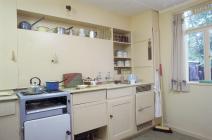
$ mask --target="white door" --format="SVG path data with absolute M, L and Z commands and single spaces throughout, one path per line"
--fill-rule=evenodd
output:
M 70 133 L 70 115 L 66 114 L 65 115 L 61 115 L 45 118 L 29 121 L 25 122 L 24 125 L 24 140 L 71 140 L 71 135 L 68 135 L 67 132 L 68 130 Z
M 152 67 L 153 65 L 153 55 L 152 58 L 151 60 L 149 60 L 148 53 L 149 53 L 148 46 L 148 40 L 145 41 L 141 42 L 140 42 L 133 44 L 133 49 L 134 63 L 134 67 Z
M 16 4 L 16 0 L 1 0 L 0 3 L 0 29 L 0 90 L 13 89 L 17 87 L 18 72 L 17 67 L 17 21 Z
M 108 105 L 109 105 L 109 126 L 109 139 L 112 140 L 119 140 L 132 134 L 133 130 L 134 123 L 133 118 L 133 97 L 126 97 L 122 98 L 109 101 Z

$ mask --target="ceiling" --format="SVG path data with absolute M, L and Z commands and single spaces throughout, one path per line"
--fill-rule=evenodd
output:
M 150 9 L 159 10 L 157 11 L 162 10 L 175 5 L 178 4 L 188 1 L 190 0 L 77 0 L 79 1 L 88 4 L 96 5 L 97 6 L 105 9 L 108 10 L 121 14 L 130 16 L 142 11 Z

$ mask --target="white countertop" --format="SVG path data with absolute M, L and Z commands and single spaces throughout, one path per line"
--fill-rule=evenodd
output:
M 127 84 L 105 84 L 94 86 L 89 87 L 81 89 L 71 88 L 67 88 L 61 89 L 68 92 L 69 92 L 73 94 L 77 93 L 86 92 L 100 90 L 107 90 L 119 88 L 131 87 L 139 85 L 151 84 L 149 83 L 137 83 L 133 85 Z
M 86 92 L 100 90 L 107 90 L 119 88 L 131 87 L 139 85 L 152 84 L 150 83 L 144 83 L 140 82 L 142 83 L 137 83 L 133 85 L 127 84 L 105 84 L 89 87 L 83 89 L 69 88 L 68 88 L 61 89 L 68 92 L 72 94 Z M 18 98 L 14 91 L 13 90 L 10 90 L 6 91 L 0 91 L 0 101 L 16 100 L 18 99 Z
M 9 90 L 7 91 L 0 91 L 0 101 L 4 101 L 13 100 L 17 100 L 18 98 L 14 92 L 13 90 Z

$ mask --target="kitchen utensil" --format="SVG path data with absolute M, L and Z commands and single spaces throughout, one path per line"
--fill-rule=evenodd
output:
M 30 79 L 30 85 L 31 85 L 29 89 L 28 89 L 31 94 L 38 94 L 42 93 L 41 81 L 40 78 L 36 77 L 34 77 Z
M 72 31 L 73 27 L 74 26 L 70 27 L 66 29 L 65 30 L 65 34 L 70 35 L 74 34 L 73 33 Z
M 70 31 L 73 27 L 74 26 L 67 28 L 67 29 L 63 27 L 57 27 L 53 29 L 53 32 L 59 34 L 67 34 L 67 32 L 71 32 Z
M 81 73 L 66 73 L 68 74 L 63 74 L 63 79 L 67 79 L 64 81 L 64 86 L 65 88 L 69 88 L 76 87 L 78 85 L 82 85 L 83 84 L 82 75 Z
M 48 27 L 43 26 L 39 26 L 35 28 L 36 31 L 47 32 L 50 30 Z
M 89 37 L 92 38 L 96 38 L 97 34 L 97 32 L 91 31 L 90 30 Z
M 58 91 L 59 89 L 59 84 L 65 81 L 67 79 L 65 79 L 61 81 L 47 81 L 46 84 L 46 90 L 49 91 Z
M 22 29 L 31 30 L 33 26 L 45 18 L 46 17 L 42 17 L 40 18 L 32 24 L 31 24 L 27 21 L 21 21 L 18 26 L 18 28 Z
M 85 37 L 85 30 L 81 28 L 80 30 L 79 28 L 79 36 Z

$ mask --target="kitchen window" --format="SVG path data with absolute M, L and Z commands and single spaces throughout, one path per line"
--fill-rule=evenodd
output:
M 191 10 L 184 12 L 183 16 L 184 26 L 183 24 L 184 33 L 184 37 L 186 52 L 186 66 L 187 80 L 191 82 L 197 82 L 201 80 L 212 80 L 212 4 L 210 3 L 205 5 L 197 7 Z

